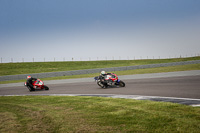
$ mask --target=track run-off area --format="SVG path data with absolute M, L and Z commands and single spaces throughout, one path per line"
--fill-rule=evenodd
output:
M 100 88 L 96 83 L 93 78 L 70 79 L 60 80 L 54 80 L 44 81 L 46 85 L 51 89 L 47 91 L 45 90 L 37 90 L 33 92 L 29 92 L 29 90 L 25 87 L 23 83 L 0 84 L 0 96 L 13 96 L 36 95 L 71 96 L 95 96 L 104 97 L 123 98 L 158 101 L 178 103 L 187 105 L 196 106 L 200 106 L 200 70 L 195 70 L 191 71 L 183 71 L 177 72 L 159 73 L 149 74 L 127 75 L 119 76 L 119 79 L 124 81 L 127 85 L 124 87 L 109 87 L 105 89 Z M 24 83 L 27 80 L 25 79 Z

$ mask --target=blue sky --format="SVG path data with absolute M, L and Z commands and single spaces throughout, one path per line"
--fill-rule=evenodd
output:
M 57 60 L 73 60 L 84 60 L 111 59 L 158 58 L 164 58 L 186 56 L 192 56 L 200 54 L 200 0 L 0 0 L 0 56 L 3 60 L 3 62 L 10 62 L 12 57 L 14 61 L 22 61 L 22 57 L 26 61 L 32 61 L 33 57 L 35 61 L 52 60 L 55 58 Z

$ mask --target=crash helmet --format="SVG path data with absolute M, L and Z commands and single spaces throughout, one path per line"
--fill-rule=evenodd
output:
M 31 76 L 27 76 L 27 79 L 31 78 Z
M 106 73 L 105 71 L 101 71 L 102 76 L 103 74 L 107 74 Z

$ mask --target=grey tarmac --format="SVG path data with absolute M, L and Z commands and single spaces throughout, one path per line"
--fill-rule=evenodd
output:
M 126 87 L 110 87 L 106 89 L 100 88 L 95 82 L 93 78 L 71 79 L 61 80 L 45 81 L 45 84 L 51 89 L 48 91 L 42 90 L 38 90 L 33 92 L 29 92 L 27 88 L 22 84 L 24 83 L 3 84 L 0 85 L 0 96 L 24 95 L 51 95 L 74 96 L 98 96 L 102 97 L 123 98 L 145 100 L 160 101 L 178 103 L 188 105 L 196 106 L 200 106 L 200 70 L 193 71 L 186 71 L 176 72 L 160 73 L 148 74 L 128 75 L 120 76 L 118 77 L 126 83 Z

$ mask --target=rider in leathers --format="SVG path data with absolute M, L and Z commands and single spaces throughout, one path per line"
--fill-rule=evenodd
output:
M 33 82 L 37 80 L 36 78 L 32 78 L 31 76 L 27 76 L 27 82 L 26 80 L 27 86 L 31 87 L 31 89 L 34 89 Z
M 106 75 L 110 75 L 112 73 L 106 73 L 105 71 L 101 71 L 99 78 L 104 85 L 111 84 L 114 82 L 111 80 L 105 80 Z

